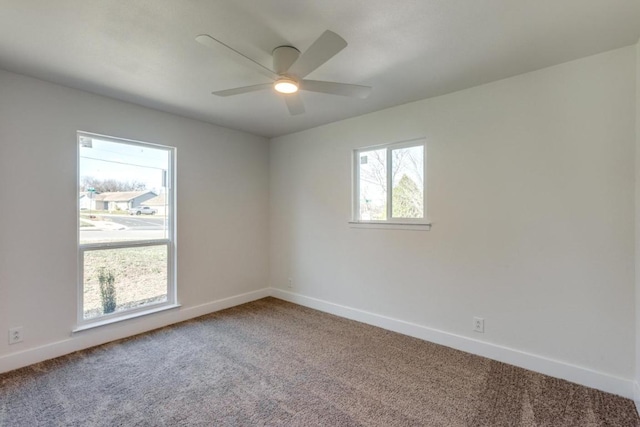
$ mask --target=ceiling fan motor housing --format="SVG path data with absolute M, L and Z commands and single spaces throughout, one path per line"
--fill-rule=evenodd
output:
M 287 71 L 291 66 L 298 58 L 300 54 L 300 51 L 294 47 L 290 46 L 279 46 L 274 49 L 272 53 L 273 59 L 273 68 L 276 73 L 281 75 L 286 74 Z

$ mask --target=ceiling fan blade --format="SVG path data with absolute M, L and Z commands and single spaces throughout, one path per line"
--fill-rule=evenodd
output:
M 304 105 L 302 99 L 298 93 L 284 95 L 285 101 L 291 115 L 298 115 L 304 113 L 305 111 Z
M 300 78 L 303 78 L 330 59 L 347 46 L 347 42 L 338 35 L 328 30 L 327 30 L 297 59 L 289 69 L 288 72 Z
M 274 80 L 278 78 L 279 75 L 257 62 L 239 52 L 222 42 L 206 34 L 196 36 L 196 41 L 205 46 L 212 49 L 217 53 L 223 55 L 236 62 L 252 69 L 265 76 Z
M 273 83 L 263 83 L 265 84 L 260 84 L 236 88 L 217 91 L 212 92 L 214 95 L 223 97 L 237 95 L 256 91 L 273 88 Z
M 300 83 L 300 89 L 310 91 L 344 96 L 355 97 L 363 99 L 367 97 L 373 89 L 369 86 L 365 86 L 339 83 L 322 81 L 308 80 L 302 80 Z

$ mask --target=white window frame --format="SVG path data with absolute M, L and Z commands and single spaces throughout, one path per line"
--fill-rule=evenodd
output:
M 352 174 L 353 178 L 352 187 L 352 219 L 349 223 L 354 227 L 377 228 L 430 229 L 431 224 L 427 219 L 427 147 L 425 138 L 420 138 L 411 140 L 358 148 L 353 150 L 352 159 Z M 392 159 L 391 152 L 396 149 L 415 147 L 423 147 L 423 218 L 393 218 L 392 213 L 393 183 L 391 182 L 392 178 Z M 360 218 L 360 168 L 359 159 L 362 152 L 385 149 L 386 153 L 387 200 L 386 207 L 387 211 L 386 220 L 364 220 Z
M 87 137 L 123 144 L 161 149 L 169 152 L 169 168 L 166 179 L 167 203 L 167 237 L 162 239 L 140 240 L 97 243 L 80 243 L 80 218 L 78 214 L 80 207 L 78 199 L 76 210 L 77 220 L 76 228 L 77 234 L 78 260 L 77 311 L 77 325 L 73 332 L 78 332 L 84 330 L 179 307 L 177 302 L 176 269 L 176 214 L 175 203 L 176 151 L 175 147 L 140 141 L 97 134 L 78 130 L 76 147 L 77 151 L 77 188 L 80 188 L 80 137 Z M 84 252 L 91 251 L 141 247 L 166 246 L 167 250 L 167 297 L 165 301 L 119 312 L 112 313 L 89 319 L 84 319 Z

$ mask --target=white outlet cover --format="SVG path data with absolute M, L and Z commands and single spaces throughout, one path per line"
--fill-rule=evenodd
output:
M 21 327 L 17 327 L 13 328 L 9 328 L 9 344 L 15 344 L 23 341 L 23 328 Z
M 484 319 L 479 317 L 474 317 L 473 322 L 473 329 L 475 332 L 484 333 Z

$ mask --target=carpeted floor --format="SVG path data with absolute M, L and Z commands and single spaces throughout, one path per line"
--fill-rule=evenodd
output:
M 270 298 L 261 300 L 169 327 L 0 375 L 0 426 L 416 426 L 640 426 L 632 401 L 451 349 Z

